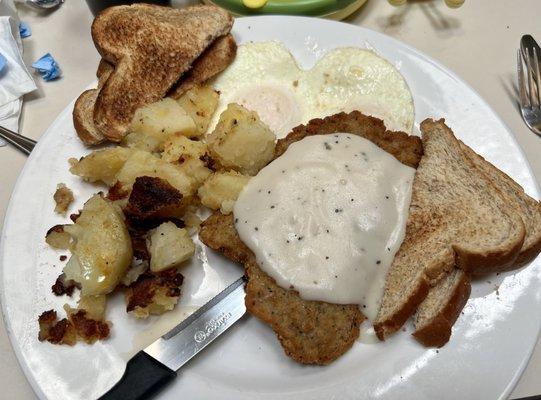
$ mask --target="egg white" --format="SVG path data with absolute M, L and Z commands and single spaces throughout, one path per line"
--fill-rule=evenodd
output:
M 230 66 L 215 78 L 212 84 L 220 93 L 219 103 L 210 125 L 211 130 L 216 124 L 222 111 L 231 103 L 238 103 L 258 113 L 261 118 L 279 138 L 284 137 L 295 126 L 306 123 L 311 119 L 324 117 L 342 111 L 358 110 L 364 113 L 383 119 L 388 129 L 405 131 L 411 134 L 414 118 L 414 112 L 412 96 L 404 79 L 397 69 L 386 60 L 371 51 L 357 48 L 341 48 L 330 51 L 319 60 L 312 69 L 304 71 L 300 69 L 295 59 L 282 43 L 273 41 L 249 43 L 239 46 L 236 58 Z

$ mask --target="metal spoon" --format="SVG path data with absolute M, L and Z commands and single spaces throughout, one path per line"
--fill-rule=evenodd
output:
M 64 3 L 64 0 L 26 0 L 26 3 L 36 8 L 43 9 L 51 9 L 59 6 Z

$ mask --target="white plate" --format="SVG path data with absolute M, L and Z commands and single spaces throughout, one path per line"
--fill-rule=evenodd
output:
M 385 343 L 357 343 L 342 357 L 328 367 L 307 367 L 296 364 L 286 357 L 271 330 L 252 317 L 246 317 L 204 352 L 182 369 L 176 381 L 160 395 L 159 399 L 250 399 L 254 397 L 268 399 L 349 399 L 368 398 L 391 399 L 493 399 L 506 397 L 516 383 L 530 356 L 540 328 L 541 297 L 538 290 L 541 279 L 541 264 L 539 259 L 527 268 L 504 277 L 487 277 L 474 284 L 472 296 L 455 327 L 451 341 L 439 351 L 422 347 L 406 332 L 400 332 Z M 65 182 L 76 193 L 76 211 L 95 189 L 69 174 L 67 157 L 78 157 L 87 152 L 76 137 L 71 122 L 71 103 L 45 133 L 26 164 L 15 189 L 7 213 L 0 252 L 2 268 L 1 288 L 4 317 L 14 349 L 26 375 L 39 397 L 53 399 L 90 399 L 101 395 L 119 379 L 130 356 L 147 345 L 241 274 L 241 268 L 198 246 L 198 260 L 182 271 L 186 278 L 180 307 L 175 312 L 147 321 L 137 321 L 125 314 L 121 296 L 110 302 L 108 316 L 114 323 L 110 340 L 90 346 L 79 344 L 74 348 L 37 342 L 37 316 L 51 307 L 61 311 L 66 298 L 53 296 L 50 287 L 61 270 L 60 253 L 47 248 L 43 239 L 48 228 L 66 220 L 54 215 L 52 195 L 58 182 Z M 325 52 L 335 47 L 348 46 L 371 47 L 399 67 L 413 92 L 416 109 L 416 126 L 426 117 L 444 117 L 457 136 L 518 181 L 530 195 L 538 197 L 539 191 L 529 167 L 513 136 L 486 103 L 460 79 L 437 63 L 417 51 L 381 34 L 353 26 L 319 19 L 270 16 L 237 19 L 233 31 L 239 43 L 275 39 L 284 42 L 305 68 L 309 68 Z

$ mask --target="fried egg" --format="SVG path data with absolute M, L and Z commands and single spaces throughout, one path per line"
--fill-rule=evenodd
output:
M 309 70 L 302 70 L 290 52 L 282 43 L 272 41 L 249 43 L 239 46 L 236 58 L 232 64 L 213 81 L 214 88 L 220 92 L 219 104 L 210 126 L 211 130 L 215 126 L 222 111 L 231 103 L 237 103 L 249 109 L 257 112 L 262 121 L 268 125 L 278 138 L 282 138 L 295 126 L 306 123 L 313 118 L 321 118 L 342 111 L 349 112 L 355 110 L 383 119 L 388 129 L 405 131 L 411 134 L 414 118 L 414 112 L 412 96 L 404 79 L 397 69 L 386 60 L 371 51 L 352 47 L 335 49 L 326 54 Z

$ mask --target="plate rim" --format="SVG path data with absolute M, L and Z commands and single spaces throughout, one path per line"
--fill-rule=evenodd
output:
M 415 54 L 456 81 L 464 86 L 480 100 L 487 109 L 491 111 L 499 123 L 506 131 L 525 161 L 528 173 L 533 179 L 533 187 L 539 196 L 541 187 L 523 150 L 514 134 L 500 116 L 484 98 L 468 83 L 450 69 L 432 57 L 410 45 L 384 33 L 364 27 L 340 21 L 324 19 L 316 17 L 281 15 L 259 15 L 236 18 L 247 24 L 264 19 L 275 19 L 316 20 L 320 23 L 331 25 L 340 24 L 383 37 L 394 45 L 402 47 Z M 9 199 L 4 216 L 2 230 L 0 237 L 0 286 L 4 284 L 4 264 L 7 228 L 11 225 L 12 208 L 16 207 L 13 200 L 19 189 L 29 169 L 29 164 L 37 157 L 44 145 L 41 139 L 53 134 L 53 128 L 65 115 L 70 113 L 77 98 L 70 101 L 41 135 L 36 146 L 25 162 L 23 167 L 17 178 Z M 32 389 L 39 399 L 48 399 L 38 384 L 30 370 L 12 330 L 11 322 L 7 318 L 5 291 L 0 290 L 0 299 L 2 315 L 6 332 L 18 363 Z M 541 319 L 537 331 L 537 339 L 530 348 L 508 384 L 498 398 L 500 400 L 506 399 L 515 387 L 527 366 L 533 354 L 536 344 L 541 336 Z M 95 80 L 86 88 L 95 86 Z

